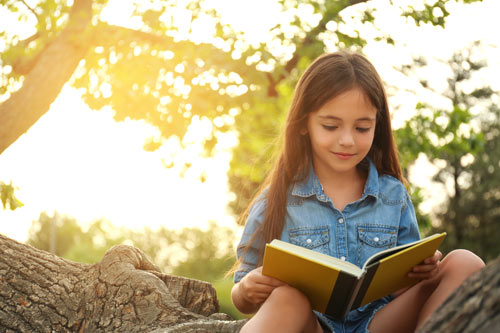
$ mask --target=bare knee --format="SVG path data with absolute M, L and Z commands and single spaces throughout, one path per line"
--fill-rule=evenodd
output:
M 310 303 L 306 296 L 298 290 L 292 287 L 285 285 L 287 286 L 281 286 L 274 289 L 269 297 L 269 299 L 276 303 L 280 306 L 283 311 L 287 311 L 292 312 L 295 314 L 308 313 L 312 310 Z
M 287 286 L 281 286 L 274 289 L 255 315 L 247 322 L 241 330 L 243 332 L 320 332 L 321 328 L 312 310 L 310 303 L 305 295 L 293 287 Z
M 431 295 L 440 284 L 444 282 L 450 286 L 456 287 L 471 275 L 482 269 L 485 265 L 482 259 L 471 251 L 460 249 L 449 252 L 443 259 L 440 266 L 440 273 L 434 278 L 422 281 L 419 285 L 420 291 L 419 295 L 421 295 L 425 299 Z
M 478 256 L 472 252 L 468 250 L 462 249 L 458 249 L 450 252 L 442 261 L 443 269 L 447 270 L 451 270 L 455 272 L 460 272 L 468 276 L 482 269 L 485 265 L 484 261 Z

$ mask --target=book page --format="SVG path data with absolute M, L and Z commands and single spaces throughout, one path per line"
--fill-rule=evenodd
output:
M 370 265 L 385 258 L 403 250 L 407 248 L 409 248 L 417 244 L 427 242 L 435 238 L 439 237 L 443 234 L 434 234 L 428 237 L 409 243 L 390 248 L 380 252 L 376 253 L 367 259 L 363 266 L 363 270 L 366 271 L 366 268 Z
M 291 254 L 296 255 L 301 257 L 318 263 L 325 266 L 330 267 L 337 268 L 347 272 L 354 276 L 358 277 L 362 275 L 363 270 L 357 266 L 349 262 L 341 260 L 337 258 L 318 252 L 317 252 L 294 244 L 275 239 L 267 246 L 278 248 Z
M 420 280 L 409 278 L 408 274 L 413 267 L 421 262 L 426 258 L 432 256 L 439 247 L 446 234 L 442 233 L 425 238 L 413 245 L 382 259 L 377 263 L 375 263 L 366 269 L 368 270 L 367 276 L 373 276 L 362 301 L 361 306 L 371 302 L 403 288 L 417 283 Z M 369 271 L 376 268 L 374 273 Z

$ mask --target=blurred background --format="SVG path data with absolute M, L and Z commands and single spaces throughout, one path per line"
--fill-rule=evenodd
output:
M 0 183 L 0 233 L 77 262 L 95 263 L 114 244 L 129 244 L 144 250 L 164 272 L 212 282 L 216 287 L 223 312 L 240 319 L 229 298 L 232 280 L 223 276 L 234 262 L 235 245 L 243 228 L 236 222 L 269 168 L 295 85 L 304 69 L 320 54 L 344 48 L 362 52 L 373 62 L 386 84 L 397 142 L 405 175 L 409 179 L 422 235 L 443 230 L 449 232 L 442 252 L 458 247 L 471 249 L 488 262 L 500 254 L 500 234 L 495 226 L 500 220 L 500 133 L 499 111 L 500 71 L 499 2 L 494 0 L 337 1 L 319 0 L 184 0 L 180 1 L 130 0 L 1 0 L 0 5 Z

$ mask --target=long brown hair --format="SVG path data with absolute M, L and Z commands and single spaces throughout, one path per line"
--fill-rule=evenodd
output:
M 289 111 L 282 139 L 282 149 L 267 179 L 263 182 L 259 191 L 242 217 L 243 220 L 247 218 L 249 208 L 258 200 L 265 198 L 267 202 L 263 222 L 243 251 L 246 252 L 259 234 L 262 241 L 266 243 L 276 238 L 280 238 L 285 222 L 288 192 L 292 184 L 301 180 L 308 175 L 312 157 L 309 136 L 300 134 L 307 125 L 308 115 L 312 112 L 317 111 L 324 103 L 346 91 L 358 86 L 366 95 L 377 110 L 377 117 L 373 144 L 368 155 L 375 165 L 379 174 L 386 174 L 392 176 L 406 184 L 402 174 L 392 133 L 391 123 L 386 94 L 382 81 L 373 65 L 362 55 L 345 51 L 339 51 L 320 56 L 305 71 L 297 84 Z

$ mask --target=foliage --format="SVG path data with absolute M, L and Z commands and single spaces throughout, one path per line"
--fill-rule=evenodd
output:
M 450 229 L 450 223 L 445 223 L 450 220 L 455 219 L 463 220 L 463 234 L 467 236 L 459 240 L 454 233 L 448 243 L 449 248 L 456 247 L 465 247 L 472 250 L 488 262 L 497 258 L 500 252 L 500 247 L 498 227 L 500 219 L 500 110 L 497 105 L 492 105 L 489 110 L 489 116 L 482 119 L 481 130 L 485 137 L 484 150 L 476 155 L 473 162 L 468 166 L 466 171 L 470 176 L 468 185 L 456 205 L 450 206 L 443 216 L 443 229 Z
M 0 198 L 2 202 L 3 208 L 3 209 L 7 209 L 8 206 L 10 210 L 15 210 L 21 207 L 25 205 L 16 197 L 14 193 L 16 188 L 15 187 L 11 182 L 8 184 L 5 183 L 0 181 Z
M 108 249 L 115 245 L 122 243 L 125 239 L 123 235 L 113 231 L 113 228 L 110 223 L 103 220 L 96 220 L 85 232 L 75 219 L 68 216 L 60 216 L 56 211 L 53 216 L 49 216 L 46 212 L 42 212 L 38 220 L 32 222 L 27 243 L 39 249 L 51 252 L 57 255 L 74 261 L 93 264 L 99 261 Z
M 185 228 L 174 230 L 163 228 L 157 230 L 153 230 L 146 228 L 141 232 L 129 233 L 128 238 L 135 246 L 143 250 L 152 260 L 156 264 L 166 272 L 191 278 L 209 281 L 214 281 L 224 275 L 234 262 L 234 242 L 236 241 L 234 233 L 230 228 L 218 226 L 215 222 L 211 222 L 206 231 L 199 228 Z
M 359 3 L 360 14 L 353 18 L 357 23 L 371 26 L 378 35 L 377 39 L 393 43 L 392 38 L 379 31 L 373 23 L 378 11 L 375 1 L 347 1 L 279 0 L 280 14 L 263 41 L 249 41 L 244 33 L 222 21 L 219 12 L 205 1 L 135 1 L 132 21 L 141 22 L 137 30 L 107 23 L 100 16 L 109 4 L 104 0 L 92 1 L 94 14 L 86 33 L 75 37 L 75 45 L 88 47 L 88 52 L 70 81 L 74 87 L 79 88 L 86 103 L 93 109 L 113 108 L 116 120 L 143 119 L 155 125 L 163 136 L 145 143 L 148 149 L 158 148 L 167 138 L 177 137 L 181 143 L 193 120 L 206 119 L 212 123 L 210 133 L 203 138 L 208 156 L 216 149 L 222 133 L 237 131 L 239 139 L 231 164 L 230 179 L 231 188 L 238 196 L 232 207 L 237 214 L 244 208 L 269 169 L 278 137 L 297 80 L 311 61 L 327 50 L 338 48 L 362 49 L 366 42 L 359 32 L 347 23 L 352 6 Z M 421 104 L 417 107 L 422 113 L 397 132 L 399 147 L 404 146 L 402 160 L 405 167 L 409 166 L 422 150 L 432 160 L 443 160 L 447 165 L 439 172 L 437 180 L 442 182 L 457 174 L 455 191 L 462 189 L 458 181 L 462 175 L 469 175 L 467 191 L 448 214 L 450 221 L 463 221 L 459 229 L 481 241 L 476 249 L 485 255 L 497 250 L 496 243 L 486 236 L 493 234 L 493 222 L 498 221 L 498 178 L 498 128 L 493 123 L 482 123 L 482 132 L 462 126 L 471 120 L 470 105 L 492 94 L 486 89 L 472 94 L 460 95 L 463 100 L 453 101 L 453 110 L 433 110 L 430 105 Z M 218 295 L 226 295 L 229 282 L 221 277 L 234 261 L 232 248 L 233 236 L 229 230 L 219 230 L 213 225 L 206 231 L 195 229 L 175 231 L 165 229 L 136 232 L 112 229 L 105 221 L 97 221 L 85 231 L 70 217 L 51 217 L 44 212 L 32 227 L 29 243 L 42 249 L 50 250 L 51 238 L 56 240 L 55 253 L 75 261 L 96 263 L 110 246 L 127 241 L 142 249 L 165 271 L 210 281 L 227 287 Z M 21 85 L 39 57 L 58 35 L 67 30 L 70 12 L 85 1 L 40 0 L 30 6 L 26 1 L 2 0 L 0 4 L 33 29 L 30 37 L 0 32 L 6 48 L 1 52 L 0 92 L 6 98 Z M 419 8 L 409 3 L 400 5 L 390 0 L 391 5 L 400 7 L 403 15 L 419 24 L 444 25 L 447 17 L 446 0 L 426 2 Z M 13 196 L 12 185 L 1 184 L 3 205 L 14 209 L 22 204 Z M 197 36 L 202 19 L 212 23 L 208 36 L 202 40 Z M 475 157 L 471 165 L 462 165 L 464 152 Z M 462 233 L 456 232 L 457 244 L 466 244 Z M 419 189 L 411 191 L 417 206 L 420 199 Z M 465 60 L 473 70 L 476 63 L 463 59 L 454 63 L 459 67 Z M 459 83 L 466 70 L 458 73 L 451 85 Z M 184 26 L 178 23 L 183 14 L 189 23 Z M 469 216 L 457 208 L 469 207 Z M 452 88 L 450 99 L 458 96 Z M 433 133 L 429 139 L 421 133 Z
M 162 138 L 153 138 L 144 145 L 148 149 L 158 148 L 166 138 L 175 137 L 182 143 L 185 134 L 193 120 L 206 119 L 212 123 L 212 129 L 203 139 L 208 156 L 215 150 L 221 134 L 236 131 L 240 137 L 231 162 L 230 184 L 237 197 L 232 206 L 236 214 L 241 212 L 269 169 L 279 130 L 284 118 L 297 79 L 310 62 L 323 52 L 337 48 L 361 49 L 366 42 L 352 21 L 372 27 L 378 35 L 377 39 L 393 43 L 391 38 L 378 30 L 373 24 L 378 12 L 377 2 L 365 0 L 319 1 L 278 0 L 279 14 L 266 35 L 259 41 L 249 40 L 245 32 L 235 28 L 222 19 L 217 7 L 204 0 L 179 1 L 132 1 L 135 9 L 129 22 L 139 22 L 134 29 L 107 23 L 101 14 L 109 8 L 108 1 L 76 0 L 72 2 L 56 0 L 41 0 L 32 5 L 24 1 L 7 0 L 0 4 L 32 28 L 33 34 L 28 37 L 17 34 L 2 33 L 6 46 L 0 57 L 1 64 L 9 70 L 3 70 L 0 85 L 4 92 L 13 92 L 20 86 L 39 57 L 58 35 L 71 29 L 71 13 L 91 1 L 93 8 L 93 17 L 84 34 L 74 36 L 79 46 L 89 50 L 70 81 L 73 86 L 79 88 L 86 103 L 93 109 L 114 108 L 116 120 L 130 119 L 143 119 L 155 125 L 160 131 Z M 422 6 L 389 2 L 393 6 L 399 7 L 403 15 L 419 24 L 431 24 L 443 26 L 448 13 L 445 5 L 449 0 L 439 0 Z M 185 166 L 192 165 L 192 161 L 185 160 Z M 351 9 L 356 5 L 357 15 Z
M 307 1 L 314 6 L 314 13 L 320 16 L 319 23 L 311 30 L 298 27 L 303 30 L 301 37 L 293 40 L 295 47 L 293 55 L 288 61 L 276 61 L 267 81 L 254 82 L 253 84 L 261 88 L 247 93 L 243 111 L 236 119 L 236 125 L 239 135 L 239 144 L 234 153 L 229 174 L 231 187 L 234 192 L 238 194 L 237 199 L 232 205 L 234 211 L 238 213 L 244 210 L 249 204 L 249 200 L 255 193 L 259 185 L 264 179 L 269 170 L 279 144 L 279 134 L 291 100 L 294 88 L 301 74 L 314 59 L 329 49 L 346 48 L 361 50 L 366 42 L 357 30 L 348 32 L 345 24 L 349 16 L 346 12 L 349 7 L 348 2 L 336 1 L 321 3 L 313 1 Z M 449 14 L 445 7 L 446 1 L 437 1 L 432 5 L 425 4 L 423 10 L 410 5 L 401 9 L 403 15 L 414 20 L 418 24 L 429 24 L 444 26 L 445 20 Z M 377 28 L 373 24 L 378 9 L 375 4 L 368 2 L 360 15 L 354 18 L 360 23 L 370 25 L 376 32 Z M 429 225 L 429 218 L 417 212 L 424 227 Z M 393 43 L 392 38 L 381 33 L 376 39 Z M 419 202 L 418 191 L 415 188 L 413 199 Z M 298 5 L 293 1 L 282 1 L 289 4 Z M 282 31 L 287 30 L 281 26 Z
M 232 304 L 230 292 L 233 284 L 231 279 L 224 278 L 225 274 L 235 262 L 235 255 L 234 244 L 236 240 L 234 231 L 226 227 L 221 227 L 212 222 L 205 231 L 199 228 L 186 228 L 175 230 L 171 230 L 163 228 L 154 231 L 147 228 L 142 233 L 130 233 L 129 238 L 135 246 L 141 249 L 165 272 L 180 276 L 211 282 L 216 289 L 222 312 L 229 314 L 234 318 L 242 317 Z
M 492 98 L 495 93 L 490 87 L 475 84 L 475 80 L 486 63 L 477 59 L 480 45 L 476 43 L 470 47 L 454 54 L 447 64 L 452 71 L 447 80 L 448 86 L 446 90 L 438 93 L 448 101 L 449 109 L 438 109 L 428 104 L 419 103 L 416 108 L 418 113 L 396 132 L 399 144 L 405 148 L 402 152 L 402 159 L 407 165 L 412 163 L 420 153 L 440 167 L 433 180 L 448 189 L 447 201 L 441 211 L 434 213 L 439 222 L 433 229 L 448 231 L 449 236 L 443 248 L 446 251 L 459 247 L 465 247 L 473 250 L 485 258 L 490 259 L 495 258 L 499 252 L 497 235 L 492 228 L 498 220 L 498 214 L 494 205 L 497 201 L 499 184 L 492 176 L 498 168 L 498 161 L 500 154 L 498 150 L 498 108 L 494 103 Z

